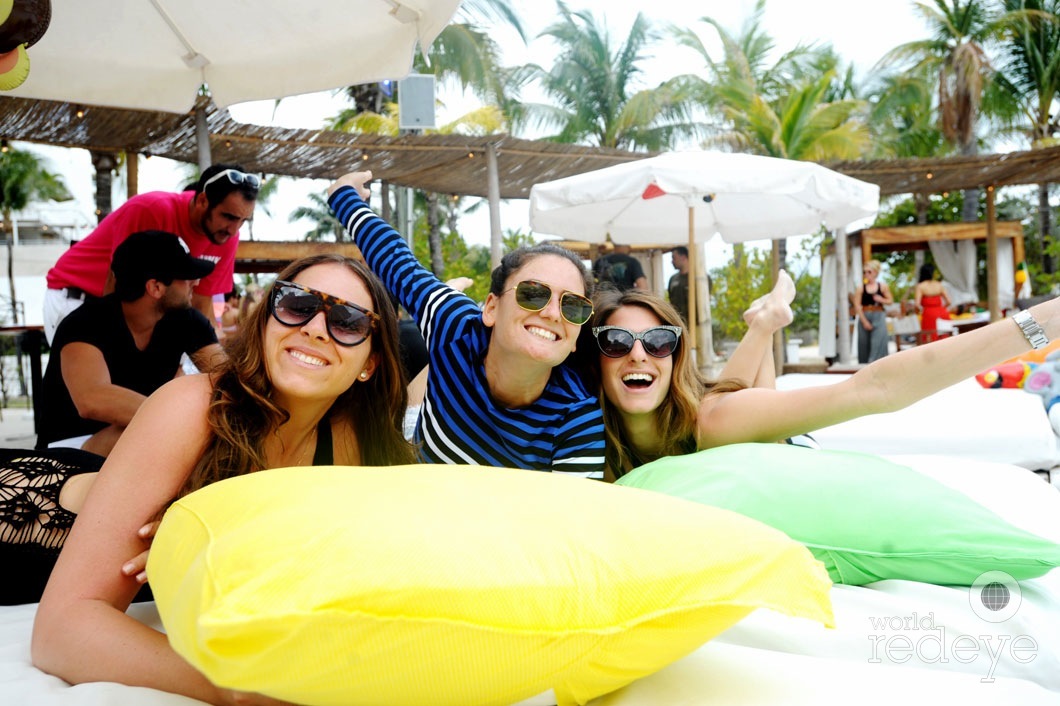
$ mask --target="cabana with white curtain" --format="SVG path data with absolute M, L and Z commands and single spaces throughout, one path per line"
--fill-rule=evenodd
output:
M 979 275 L 977 245 L 988 240 L 987 223 L 949 223 L 862 229 L 848 235 L 848 272 L 855 273 L 878 253 L 899 250 L 929 249 L 943 279 L 943 283 L 953 305 L 979 302 L 978 287 Z M 997 240 L 997 252 L 992 264 L 987 264 L 988 276 L 997 275 L 996 301 L 987 302 L 991 311 L 1010 312 L 1016 305 L 1016 299 L 1031 297 L 1030 281 L 1016 282 L 1016 273 L 1025 258 L 1023 229 L 1019 222 L 1006 221 L 994 223 Z M 854 294 L 861 282 L 856 276 L 849 276 L 846 288 L 839 286 L 835 254 L 827 254 L 822 264 L 820 335 L 820 354 L 825 357 L 836 356 L 836 317 L 846 317 L 848 302 L 838 291 Z M 824 302 L 833 302 L 835 306 L 826 306 Z

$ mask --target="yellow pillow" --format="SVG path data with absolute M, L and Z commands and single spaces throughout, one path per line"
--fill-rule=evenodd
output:
M 560 704 L 583 703 L 657 670 L 687 654 L 761 606 L 831 624 L 828 575 L 807 550 L 778 531 L 740 515 L 656 493 L 545 473 L 467 466 L 417 465 L 385 468 L 293 468 L 265 471 L 217 483 L 183 498 L 169 509 L 154 541 L 148 569 L 160 616 L 174 649 L 218 685 L 314 706 L 360 704 L 508 704 L 553 689 Z

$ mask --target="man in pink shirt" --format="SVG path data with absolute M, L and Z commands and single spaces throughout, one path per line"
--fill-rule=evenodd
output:
M 114 288 L 110 276 L 110 264 L 115 248 L 135 231 L 160 230 L 176 233 L 192 257 L 205 259 L 215 263 L 213 272 L 201 280 L 194 290 L 191 304 L 211 321 L 216 322 L 212 296 L 232 291 L 235 259 L 240 227 L 252 217 L 261 179 L 236 165 L 216 164 L 206 169 L 193 189 L 182 193 L 148 192 L 134 196 L 106 217 L 88 236 L 72 245 L 46 274 L 47 290 L 44 301 L 44 323 L 46 336 L 50 345 L 59 321 L 90 297 L 100 297 Z

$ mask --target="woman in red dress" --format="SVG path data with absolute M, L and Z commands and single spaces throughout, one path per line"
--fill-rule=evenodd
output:
M 950 319 L 949 309 L 950 301 L 941 282 L 935 279 L 936 268 L 933 264 L 927 263 L 921 266 L 919 273 L 919 281 L 914 290 L 916 307 L 920 314 L 920 326 L 924 342 L 937 340 L 937 320 L 942 319 Z

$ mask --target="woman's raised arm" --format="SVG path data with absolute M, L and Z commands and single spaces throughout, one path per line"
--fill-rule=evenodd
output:
M 781 391 L 757 388 L 707 396 L 700 405 L 698 443 L 700 449 L 734 443 L 775 441 L 865 415 L 899 410 L 938 391 L 972 376 L 993 365 L 1031 350 L 1028 339 L 1012 319 L 1006 319 L 982 328 L 899 352 L 874 362 L 841 383 L 811 388 Z M 1050 340 L 1060 337 L 1060 297 L 1035 306 L 1029 310 Z

